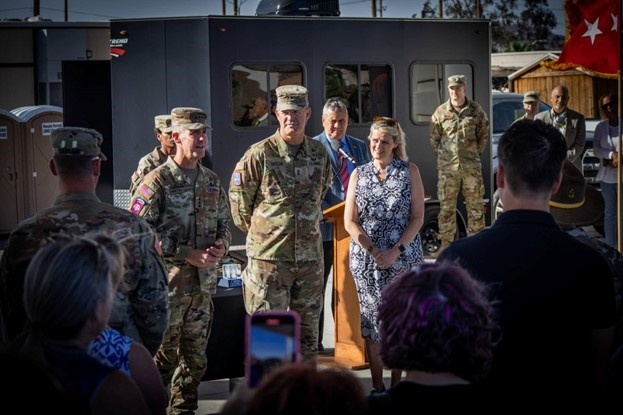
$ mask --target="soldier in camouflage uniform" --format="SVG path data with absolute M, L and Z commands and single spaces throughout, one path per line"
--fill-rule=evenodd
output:
M 147 173 L 166 162 L 167 158 L 175 153 L 175 144 L 171 136 L 172 127 L 171 126 L 171 117 L 169 114 L 155 116 L 155 126 L 154 131 L 156 138 L 162 145 L 156 147 L 152 152 L 142 157 L 139 161 L 137 169 L 132 175 L 130 189 L 130 195 L 132 195 L 142 180 Z
M 196 108 L 173 108 L 172 113 L 172 135 L 176 145 L 176 152 L 164 164 L 147 174 L 132 196 L 131 211 L 145 218 L 159 234 L 165 261 L 168 267 L 170 324 L 161 347 L 157 352 L 155 360 L 165 385 L 171 384 L 170 405 L 170 414 L 194 413 L 198 406 L 198 387 L 207 367 L 206 349 L 213 319 L 212 294 L 216 292 L 217 277 L 215 266 L 228 250 L 231 242 L 229 205 L 226 194 L 217 175 L 199 162 L 206 154 L 207 137 L 206 112 Z
M 232 216 L 237 227 L 247 234 L 246 244 L 248 263 L 242 274 L 245 306 L 248 313 L 271 310 L 294 310 L 300 315 L 302 356 L 306 361 L 316 357 L 318 341 L 318 319 L 322 307 L 323 275 L 322 239 L 319 226 L 322 217 L 321 202 L 330 186 L 332 178 L 328 153 L 322 144 L 305 135 L 305 126 L 311 114 L 307 98 L 307 90 L 300 86 L 288 85 L 276 89 L 278 101 L 275 113 L 281 126 L 275 134 L 249 148 L 235 167 L 230 184 L 230 197 Z
M 483 229 L 485 225 L 483 204 L 484 190 L 480 157 L 487 143 L 489 128 L 489 122 L 486 114 L 477 103 L 466 98 L 466 81 L 464 75 L 453 75 L 448 78 L 448 88 L 450 99 L 438 107 L 431 117 L 430 132 L 430 143 L 437 157 L 438 181 L 438 197 L 440 201 L 440 210 L 438 218 L 441 248 L 435 253 L 435 257 L 454 240 L 456 235 L 456 204 L 459 191 L 463 192 L 467 208 L 468 230 L 470 235 Z
M 25 272 L 30 261 L 40 247 L 58 238 L 75 235 L 81 236 L 92 231 L 107 233 L 122 244 L 126 252 L 126 262 L 123 284 L 116 296 L 109 324 L 113 328 L 141 343 L 154 355 L 161 344 L 168 320 L 166 268 L 161 256 L 158 238 L 147 222 L 127 211 L 102 202 L 96 197 L 96 188 L 100 173 L 102 161 L 106 160 L 100 149 L 102 135 L 94 130 L 72 127 L 65 127 L 53 131 L 51 135 L 55 155 L 49 165 L 53 174 L 58 177 L 60 193 L 52 206 L 21 222 L 9 237 L 0 265 L 0 303 L 8 340 L 12 340 L 22 329 L 27 319 L 22 304 L 23 283 Z

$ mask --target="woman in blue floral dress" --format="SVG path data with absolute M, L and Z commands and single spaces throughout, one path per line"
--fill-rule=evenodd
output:
M 397 275 L 423 261 L 423 253 L 419 231 L 423 223 L 424 209 L 424 191 L 418 167 L 407 161 L 405 135 L 396 120 L 388 117 L 376 117 L 370 129 L 369 142 L 372 161 L 357 168 L 351 175 L 345 204 L 345 227 L 350 236 L 350 269 L 355 281 L 359 299 L 361 316 L 361 332 L 365 342 L 374 390 L 381 391 L 385 389 L 383 382 L 383 363 L 379 355 L 380 347 L 379 327 L 377 322 L 378 310 L 382 290 Z M 400 381 L 401 371 L 392 371 L 392 386 Z

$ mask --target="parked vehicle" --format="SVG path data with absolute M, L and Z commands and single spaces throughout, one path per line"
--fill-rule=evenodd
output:
M 492 97 L 493 104 L 492 109 L 492 127 L 493 131 L 492 142 L 492 158 L 493 184 L 495 189 L 495 179 L 498 165 L 497 156 L 497 147 L 500 137 L 513 121 L 523 114 L 523 94 L 509 93 L 493 92 Z M 600 159 L 595 156 L 593 152 L 593 137 L 596 125 L 601 120 L 597 119 L 590 119 L 586 121 L 586 136 L 585 149 L 582 157 L 583 173 L 587 183 L 599 188 L 599 182 L 596 178 L 600 163 Z M 494 191 L 492 204 L 493 208 L 493 215 L 492 222 L 494 222 L 503 211 L 503 207 L 497 189 Z M 597 232 L 603 235 L 603 223 L 599 223 L 593 226 Z M 541 101 L 540 111 L 549 110 L 551 107 Z
M 585 149 L 582 160 L 583 168 L 583 173 L 587 183 L 599 188 L 600 184 L 596 177 L 601 162 L 599 158 L 594 155 L 593 150 L 593 138 L 596 125 L 602 120 L 598 119 L 586 119 L 586 142 Z
M 493 183 L 495 188 L 495 178 L 498 164 L 497 153 L 497 148 L 500 137 L 513 122 L 524 114 L 523 103 L 523 94 L 515 93 L 507 93 L 494 91 L 492 94 L 492 113 L 491 117 L 492 131 L 492 169 L 494 178 Z M 539 112 L 551 109 L 551 107 L 543 102 L 540 103 Z

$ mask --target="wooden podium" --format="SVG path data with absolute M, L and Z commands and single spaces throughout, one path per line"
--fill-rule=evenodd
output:
M 333 289 L 334 293 L 335 345 L 334 360 L 337 365 L 351 369 L 364 369 L 368 367 L 365 351 L 365 344 L 361 334 L 361 321 L 358 296 L 353 278 L 349 268 L 349 248 L 350 236 L 346 231 L 344 225 L 344 202 L 322 211 L 326 221 L 333 221 L 334 235 Z

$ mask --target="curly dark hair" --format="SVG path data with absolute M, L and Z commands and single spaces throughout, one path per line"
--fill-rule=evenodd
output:
M 417 370 L 434 373 L 450 372 L 469 381 L 479 380 L 487 373 L 492 358 L 493 344 L 493 326 L 492 307 L 487 298 L 482 284 L 471 277 L 466 270 L 454 263 L 437 262 L 433 264 L 421 264 L 399 275 L 383 290 L 379 313 L 381 345 L 381 356 L 385 365 L 392 369 Z

